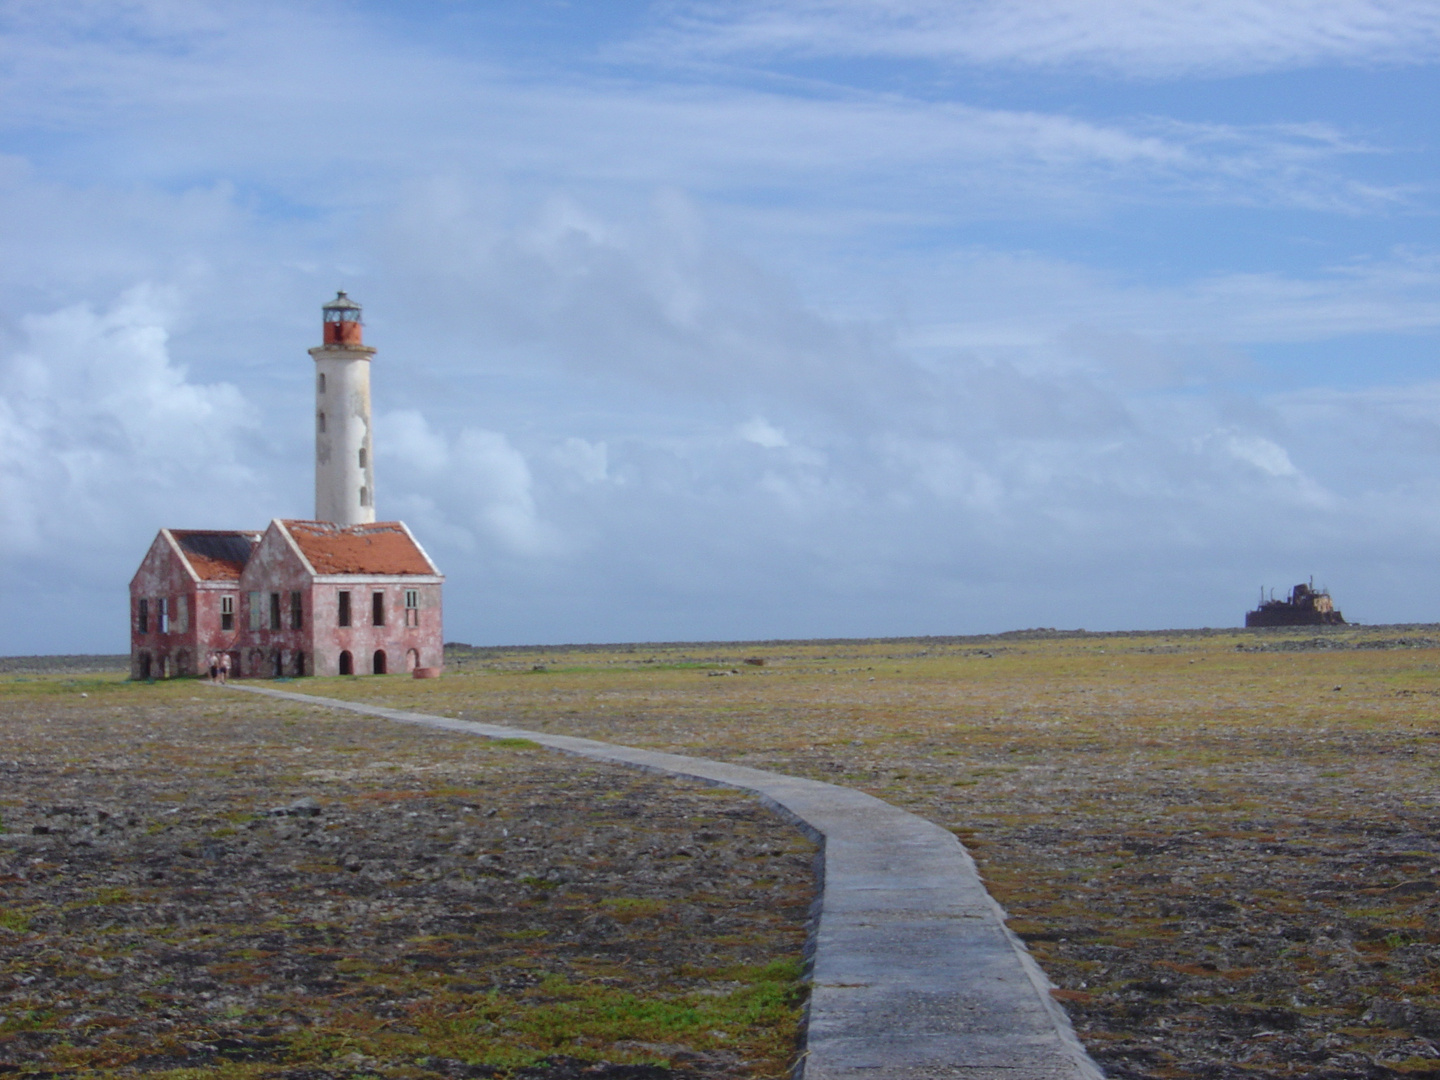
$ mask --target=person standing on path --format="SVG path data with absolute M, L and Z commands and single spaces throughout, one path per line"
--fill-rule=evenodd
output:
M 221 685 L 227 684 L 231 665 L 230 656 L 228 652 L 221 652 L 219 655 L 219 681 Z

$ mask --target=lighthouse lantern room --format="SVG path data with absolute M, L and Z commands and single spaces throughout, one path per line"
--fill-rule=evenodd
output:
M 344 290 L 338 292 L 336 298 L 323 306 L 324 328 L 324 336 L 323 340 L 325 345 L 362 345 L 361 306 L 349 298 Z

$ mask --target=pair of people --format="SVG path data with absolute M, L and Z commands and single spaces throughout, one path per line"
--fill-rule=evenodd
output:
M 211 652 L 208 659 L 209 671 L 209 680 L 213 683 L 217 682 L 223 685 L 228 681 L 228 677 L 231 667 L 231 660 L 229 654 L 225 652 Z

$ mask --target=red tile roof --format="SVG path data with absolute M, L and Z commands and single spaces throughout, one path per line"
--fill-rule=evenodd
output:
M 439 573 L 399 522 L 383 522 L 346 526 L 318 521 L 285 520 L 281 523 L 293 538 L 317 574 L 433 575 Z
M 261 538 L 261 533 L 246 531 L 173 530 L 169 532 L 180 547 L 183 556 L 201 580 L 237 580 Z

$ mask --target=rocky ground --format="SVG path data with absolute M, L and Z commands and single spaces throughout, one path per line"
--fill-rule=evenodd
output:
M 297 680 L 289 688 L 393 703 L 426 711 L 734 760 L 861 788 L 951 828 L 975 854 L 988 884 L 1045 968 L 1087 1047 L 1112 1077 L 1361 1080 L 1440 1076 L 1440 628 L 1416 627 L 1307 632 L 1081 635 L 1046 632 L 969 641 L 843 642 L 528 650 L 454 650 L 445 679 Z M 447 761 L 363 720 L 370 767 L 403 771 L 350 777 L 354 752 L 300 738 L 274 713 L 248 751 L 226 751 L 205 767 L 270 778 L 228 807 L 247 820 L 194 827 L 171 867 L 199 867 L 207 855 L 194 837 L 232 829 L 282 855 L 321 827 L 306 818 L 265 818 L 266 810 L 310 794 L 346 837 L 366 800 L 342 794 L 354 783 L 438 801 L 430 833 L 494 807 L 475 791 L 514 782 L 512 801 L 545 803 L 544 789 L 588 791 L 586 775 L 650 782 L 561 759 L 550 773 L 537 752 L 495 746 L 462 766 L 486 781 L 443 780 L 472 794 L 451 797 L 424 771 Z M 300 1040 L 311 1032 L 375 1028 L 363 1053 L 391 1064 L 387 1039 L 441 1031 L 413 1009 L 424 994 L 382 980 L 425 976 L 424 945 L 365 941 L 364 949 L 295 937 L 290 953 L 341 956 L 331 970 L 388 956 L 360 1010 L 305 1026 L 274 1008 L 257 1007 L 249 1036 L 211 1027 L 197 1054 L 250 1053 L 220 1038 L 287 1038 L 286 1051 L 356 1075 L 371 1065 L 340 1060 L 355 1049 Z M 518 991 L 471 976 L 473 986 L 500 987 L 498 1000 L 561 1009 L 603 953 L 585 946 L 573 960 L 563 934 L 519 940 L 495 967 L 541 978 Z M 79 776 L 120 774 L 86 746 L 43 738 L 53 772 L 4 816 L 24 845 L 44 843 L 45 808 L 83 800 L 49 792 Z M 230 728 L 207 719 L 193 739 L 148 712 L 150 749 L 148 780 L 161 793 L 171 759 L 202 756 Z M 770 928 L 751 914 L 712 941 L 751 965 L 795 949 L 798 913 Z M 708 1019 L 680 1035 L 649 1034 L 643 1042 L 683 1044 L 708 1058 L 652 1058 L 690 1071 L 730 1069 L 725 1051 L 749 1061 L 783 1061 L 703 1034 L 726 1029 Z M 630 895 L 600 893 L 577 881 L 574 932 Z M 284 971 L 262 943 L 247 960 L 269 993 L 285 992 Z M 747 869 L 790 858 L 793 882 L 805 855 L 765 856 L 760 839 L 731 855 Z M 327 848 L 362 864 L 360 872 L 331 861 L 327 880 L 360 880 L 368 861 L 351 840 Z M 302 885 L 285 917 L 298 926 L 314 898 L 304 867 L 291 861 Z M 457 989 L 471 1040 L 495 1020 Z M 68 903 L 92 919 L 101 889 L 143 886 L 99 881 Z M 1 756 L 25 760 L 34 717 L 15 727 Z M 48 1020 L 47 1065 L 51 1069 L 72 1029 Z M 294 998 L 313 1010 L 351 1000 L 330 988 Z M 723 880 L 709 888 L 740 919 L 748 886 L 726 894 Z M 515 891 L 527 919 L 564 906 Z M 179 804 L 157 796 L 141 834 Z M 124 747 L 136 739 L 101 725 L 89 735 Z M 397 882 L 421 864 L 398 843 Z M 665 969 L 658 960 L 621 988 L 634 990 Z M 396 1021 L 382 1013 L 386 993 L 412 1011 Z M 648 825 L 615 818 L 615 841 Z M 565 992 L 547 991 L 541 971 L 565 976 Z M 132 688 L 189 698 L 192 688 Z M 94 1011 L 68 995 L 55 1010 Z M 582 849 L 591 821 L 568 842 Z M 644 934 L 670 933 L 662 918 Z
M 795 1051 L 800 1007 L 800 958 L 813 886 L 813 845 L 752 802 L 733 794 L 561 756 L 520 741 L 498 743 L 414 729 L 303 706 L 287 707 L 187 682 L 148 687 L 111 681 L 37 678 L 0 687 L 0 1070 L 34 1076 L 402 1077 L 769 1077 L 785 1075 Z
M 1113 1078 L 1440 1078 L 1440 632 L 1426 627 L 1173 635 L 1017 635 L 985 641 L 802 643 L 471 655 L 472 672 L 426 687 L 344 684 L 322 691 L 384 697 L 430 711 L 729 759 L 861 788 L 951 828 L 971 848 L 991 889 L 1052 979 L 1085 1044 Z

